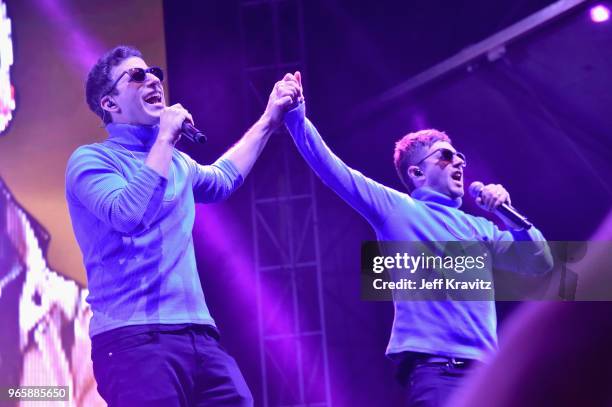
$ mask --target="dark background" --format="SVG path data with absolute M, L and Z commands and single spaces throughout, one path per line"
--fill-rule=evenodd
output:
M 495 62 L 473 61 L 471 70 L 460 69 L 392 102 L 356 116 L 359 107 L 395 85 L 552 3 L 548 1 L 380 1 L 376 2 L 315 0 L 303 2 L 305 66 L 303 73 L 309 116 L 335 153 L 353 167 L 384 184 L 401 190 L 392 162 L 393 143 L 406 133 L 431 126 L 447 132 L 469 161 L 465 184 L 475 181 L 502 183 L 510 192 L 515 206 L 528 215 L 549 240 L 587 240 L 595 231 L 612 204 L 610 120 L 611 24 L 593 24 L 588 17 L 588 5 L 582 6 L 508 45 L 505 55 Z M 394 381 L 392 363 L 383 356 L 392 320 L 392 304 L 359 301 L 359 251 L 361 242 L 375 237 L 366 222 L 317 181 L 327 337 L 333 405 L 399 405 L 403 391 Z M 241 44 L 238 1 L 180 2 L 164 1 L 164 14 L 170 98 L 188 108 L 211 141 L 204 147 L 181 146 L 204 164 L 213 161 L 238 139 L 254 119 L 245 106 L 243 66 L 246 52 L 255 59 L 270 47 L 264 35 L 258 47 L 245 51 Z M 195 229 L 199 269 L 209 306 L 222 331 L 224 344 L 237 359 L 259 404 L 262 395 L 254 287 L 249 291 L 249 268 L 237 270 L 232 256 L 244 257 L 247 267 L 252 259 L 252 225 L 249 183 L 257 172 L 274 165 L 278 157 L 266 150 L 246 183 L 226 204 L 198 209 L 198 224 Z M 464 210 L 487 217 L 466 197 Z M 501 318 L 505 316 L 516 304 L 499 304 Z M 209 242 L 224 238 L 225 252 Z M 261 17 L 261 30 L 266 31 L 267 20 Z M 201 230 L 214 230 L 217 236 L 209 236 Z

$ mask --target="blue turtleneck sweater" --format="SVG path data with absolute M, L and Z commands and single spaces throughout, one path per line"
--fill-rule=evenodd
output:
M 545 273 L 552 267 L 552 257 L 541 233 L 534 226 L 528 231 L 501 231 L 495 224 L 484 218 L 472 216 L 460 210 L 461 199 L 454 199 L 427 188 L 416 189 L 411 196 L 392 189 L 367 178 L 359 172 L 349 167 L 328 148 L 311 122 L 305 118 L 305 105 L 301 104 L 286 115 L 285 122 L 301 154 L 322 181 L 362 215 L 374 227 L 378 241 L 408 241 L 433 242 L 430 249 L 434 252 L 434 242 L 457 241 L 481 242 L 493 255 L 492 266 L 520 272 Z M 480 359 L 488 352 L 495 349 L 497 341 L 495 303 L 490 301 L 394 301 L 395 314 L 387 354 L 391 356 L 407 351 L 452 357 Z M 509 243 L 518 240 L 526 242 L 520 251 L 508 251 Z M 489 269 L 482 272 L 490 274 L 490 261 Z
M 148 324 L 181 324 L 185 323 L 214 324 L 206 304 L 197 271 L 192 236 L 195 213 L 195 202 L 216 202 L 227 198 L 242 182 L 242 177 L 230 160 L 221 159 L 209 166 L 201 166 L 185 154 L 174 149 L 168 179 L 161 176 L 143 163 L 160 127 L 117 124 L 110 124 L 106 127 L 109 136 L 106 141 L 80 147 L 69 158 L 66 174 L 66 197 L 76 238 L 82 252 L 88 279 L 89 294 L 87 300 L 92 307 L 93 315 L 90 326 L 90 336 L 122 326 Z

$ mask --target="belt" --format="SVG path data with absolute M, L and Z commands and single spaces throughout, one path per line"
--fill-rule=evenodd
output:
M 477 360 L 470 359 L 449 357 L 437 356 L 424 355 L 416 358 L 415 363 L 416 365 L 427 364 L 442 365 L 450 367 L 463 368 L 467 368 L 474 364 Z

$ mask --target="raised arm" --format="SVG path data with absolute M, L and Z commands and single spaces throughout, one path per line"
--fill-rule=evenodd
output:
M 411 199 L 408 195 L 404 195 L 394 190 L 376 182 L 348 166 L 329 149 L 314 126 L 305 116 L 305 103 L 300 103 L 297 107 L 287 113 L 285 117 L 285 123 L 299 151 L 309 165 L 322 181 L 370 222 L 374 227 L 381 225 L 395 205 L 401 199 Z
M 299 95 L 298 84 L 286 80 L 289 74 L 276 83 L 269 97 L 265 111 L 262 115 L 241 138 L 212 165 L 205 166 L 197 163 L 187 156 L 183 155 L 187 160 L 193 175 L 193 181 L 194 195 L 196 202 L 216 202 L 227 198 L 243 181 L 251 170 L 273 132 L 282 124 L 283 115 L 297 99 Z
M 240 140 L 225 153 L 221 158 L 230 161 L 245 179 L 255 162 L 260 155 L 270 136 L 283 122 L 283 116 L 297 100 L 300 94 L 297 83 L 288 80 L 291 75 L 287 74 L 284 78 L 275 84 L 269 97 L 265 111 L 260 118 L 243 136 Z

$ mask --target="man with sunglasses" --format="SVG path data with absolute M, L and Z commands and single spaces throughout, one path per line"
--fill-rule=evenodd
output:
M 483 245 L 493 254 L 493 266 L 510 264 L 514 271 L 519 271 L 516 260 L 523 266 L 520 270 L 536 274 L 547 273 L 553 265 L 550 251 L 541 233 L 534 227 L 524 231 L 500 214 L 507 228 L 504 232 L 485 218 L 472 216 L 460 210 L 464 193 L 464 172 L 467 163 L 465 155 L 456 151 L 447 134 L 434 129 L 423 130 L 408 134 L 395 144 L 394 161 L 397 173 L 409 193 L 403 193 L 380 184 L 349 167 L 328 148 L 314 126 L 305 116 L 305 106 L 301 92 L 301 74 L 297 72 L 284 79 L 299 84 L 300 104 L 285 115 L 285 122 L 302 156 L 323 182 L 368 220 L 376 232 L 378 241 L 418 241 L 435 247 L 435 242 L 460 241 L 473 241 Z M 386 355 L 398 363 L 398 380 L 408 388 L 408 406 L 442 406 L 470 369 L 497 348 L 495 301 L 410 301 L 403 298 L 394 302 L 395 316 Z M 486 210 L 493 211 L 503 203 L 510 203 L 509 193 L 500 185 L 491 184 L 483 188 L 476 202 Z M 526 246 L 514 258 L 503 250 L 509 241 L 526 241 Z
M 88 300 L 93 312 L 90 327 L 94 372 L 100 393 L 110 406 L 202 406 L 207 405 L 250 406 L 253 402 L 249 389 L 235 361 L 218 343 L 219 335 L 205 301 L 196 266 L 192 236 L 196 202 L 216 202 L 226 199 L 242 183 L 274 130 L 281 124 L 283 115 L 298 98 L 297 84 L 285 81 L 276 82 L 262 116 L 236 144 L 211 165 L 203 166 L 175 148 L 184 121 L 194 122 L 189 112 L 179 104 L 166 106 L 162 84 L 163 73 L 160 68 L 147 66 L 139 50 L 120 45 L 102 56 L 89 73 L 86 84 L 86 97 L 89 108 L 104 121 L 108 135 L 107 140 L 78 148 L 69 159 L 66 174 L 66 195 L 75 235 L 82 251 L 88 279 Z

